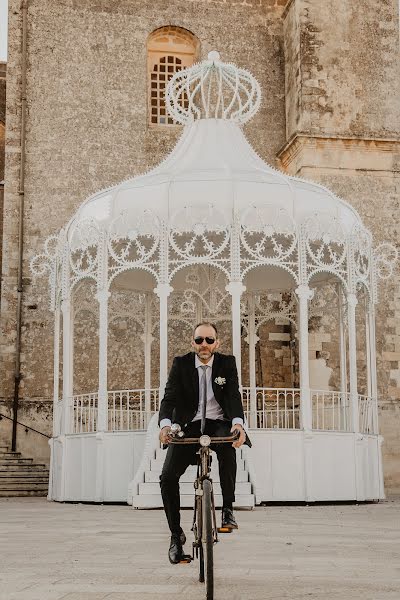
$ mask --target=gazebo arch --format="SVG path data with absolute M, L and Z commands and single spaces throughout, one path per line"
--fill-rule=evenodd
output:
M 53 499 L 127 499 L 138 507 L 145 471 L 157 449 L 155 417 L 168 374 L 168 322 L 195 323 L 201 312 L 231 325 L 232 350 L 241 376 L 243 344 L 249 343 L 249 385 L 242 389 L 248 424 L 255 442 L 252 454 L 246 457 L 255 500 L 318 500 L 379 498 L 383 496 L 380 441 L 378 429 L 374 315 L 378 278 L 390 276 L 397 258 L 396 249 L 385 243 L 374 249 L 372 238 L 355 209 L 321 185 L 287 176 L 266 164 L 251 148 L 241 128 L 258 110 L 262 93 L 253 75 L 235 65 L 222 63 L 217 52 L 211 52 L 207 60 L 175 74 L 167 87 L 166 105 L 173 120 L 186 126 L 174 151 L 156 168 L 89 197 L 59 234 L 46 241 L 43 255 L 34 257 L 30 266 L 35 275 L 49 274 L 52 309 L 55 313 L 55 341 L 59 335 L 61 310 L 63 334 L 63 391 L 60 399 L 55 381 L 54 408 L 65 417 L 55 427 L 52 445 L 53 484 L 49 496 Z M 75 431 L 73 376 L 71 356 L 73 314 L 71 305 L 72 291 L 86 277 L 95 281 L 92 300 L 99 305 L 99 389 L 87 392 L 95 403 L 91 430 Z M 142 308 L 132 300 L 127 309 L 142 314 L 145 363 L 144 389 L 110 389 L 107 380 L 111 291 L 119 281 L 121 289 L 134 291 Z M 310 315 L 316 314 L 313 299 L 326 286 L 332 286 L 337 299 L 341 368 L 339 389 L 313 390 L 310 384 Z M 255 349 L 259 325 L 278 319 L 292 330 L 279 332 L 282 342 L 291 341 L 295 350 L 292 385 L 269 389 L 255 379 Z M 357 382 L 357 290 L 362 285 L 369 293 L 367 311 L 369 388 L 365 399 L 360 397 Z M 98 475 L 84 493 L 74 476 L 74 469 L 94 469 Z M 80 456 L 77 439 L 89 448 L 84 468 L 70 458 Z M 130 469 L 119 471 L 122 455 L 128 461 Z M 287 470 L 283 476 L 274 457 L 279 457 Z M 272 492 L 265 481 L 275 481 Z M 74 452 L 67 453 L 68 444 L 74 446 Z M 344 462 L 343 472 L 335 460 Z M 55 365 L 59 361 L 55 343 Z

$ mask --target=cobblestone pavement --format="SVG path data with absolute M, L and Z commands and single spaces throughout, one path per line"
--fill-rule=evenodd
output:
M 161 510 L 136 511 L 125 505 L 52 504 L 43 498 L 0 499 L 0 600 L 148 600 L 166 598 L 204 599 L 204 586 L 197 581 L 197 562 L 187 565 L 170 565 L 167 559 L 169 539 L 164 514 Z M 281 506 L 258 507 L 252 511 L 237 511 L 240 530 L 223 537 L 215 549 L 216 577 L 215 600 L 248 600 L 314 599 L 333 600 L 400 600 L 400 499 L 396 498 L 377 504 L 351 505 Z M 183 510 L 183 525 L 190 540 L 191 511 Z

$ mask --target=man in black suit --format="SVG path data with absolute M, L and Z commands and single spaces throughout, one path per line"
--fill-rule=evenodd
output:
M 220 478 L 223 500 L 222 527 L 238 528 L 233 512 L 233 507 L 236 477 L 236 450 L 245 442 L 250 445 L 243 428 L 244 418 L 236 365 L 234 356 L 223 355 L 216 352 L 220 344 L 216 327 L 212 323 L 204 322 L 196 326 L 191 343 L 194 352 L 175 358 L 169 375 L 159 413 L 160 441 L 164 444 L 169 444 L 169 434 L 172 422 L 180 424 L 187 437 L 198 437 L 203 433 L 213 436 L 228 436 L 235 430 L 239 430 L 240 436 L 233 444 L 222 444 L 214 447 L 218 457 Z M 160 480 L 161 492 L 165 511 L 171 533 L 171 542 L 169 550 L 169 559 L 172 564 L 179 563 L 183 555 L 183 548 L 186 538 L 180 524 L 180 510 L 179 479 L 190 464 L 196 464 L 196 453 L 199 448 L 195 445 L 169 445 Z M 203 403 L 206 403 L 205 421 L 202 428 Z

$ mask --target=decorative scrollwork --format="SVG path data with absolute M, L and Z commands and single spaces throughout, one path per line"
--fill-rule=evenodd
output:
M 306 220 L 303 227 L 307 253 L 311 260 L 316 266 L 330 270 L 340 269 L 344 265 L 346 258 L 346 235 L 341 223 L 338 219 L 328 214 L 316 214 Z
M 393 275 L 395 267 L 398 261 L 398 251 L 396 247 L 388 242 L 384 242 L 377 247 L 374 252 L 374 264 L 377 276 L 381 279 L 385 280 L 389 278 Z
M 30 262 L 30 270 L 33 276 L 40 277 L 46 274 L 52 274 L 57 256 L 59 251 L 59 236 L 53 235 L 47 238 L 44 244 L 44 252 L 33 257 Z
M 371 233 L 357 223 L 352 232 L 351 240 L 353 251 L 353 257 L 356 281 L 360 281 L 367 282 L 370 273 L 371 241 Z
M 261 89 L 259 83 L 248 71 L 239 68 L 235 65 L 221 62 L 219 52 L 213 51 L 208 54 L 208 59 L 176 73 L 169 82 L 166 92 L 166 106 L 169 113 L 178 123 L 184 124 L 198 118 L 213 118 L 228 119 L 241 124 L 249 121 L 259 108 L 261 100 Z
M 134 223 L 128 216 L 127 211 L 123 211 L 110 225 L 109 233 L 108 246 L 109 252 L 112 258 L 119 264 L 142 264 L 150 260 L 155 253 L 159 244 L 160 234 L 160 224 L 158 218 L 149 210 L 144 210 L 141 214 L 136 217 Z
M 244 246 L 248 253 L 253 257 L 262 262 L 280 262 L 291 258 L 293 253 L 296 248 L 297 238 L 296 226 L 292 218 L 285 209 L 274 206 L 266 205 L 260 206 L 251 206 L 243 215 L 241 219 L 241 239 Z
M 85 219 L 78 222 L 71 232 L 69 241 L 70 255 L 70 264 L 73 271 L 78 279 L 94 274 L 96 270 L 98 262 L 98 247 L 100 236 L 99 228 L 97 222 L 93 219 Z
M 226 219 L 222 212 L 217 209 L 211 204 L 203 206 L 188 206 L 178 211 L 171 219 L 171 226 L 169 239 L 172 247 L 179 256 L 185 259 L 194 259 L 196 260 L 213 259 L 220 255 L 227 246 L 230 238 L 229 229 L 226 223 Z

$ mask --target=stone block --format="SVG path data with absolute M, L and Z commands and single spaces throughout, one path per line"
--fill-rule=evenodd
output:
M 383 352 L 382 357 L 383 355 L 383 360 L 390 361 L 400 361 L 400 352 Z
M 269 335 L 269 340 L 272 341 L 285 341 L 289 342 L 291 338 L 290 334 L 288 333 L 276 333 L 270 332 Z

